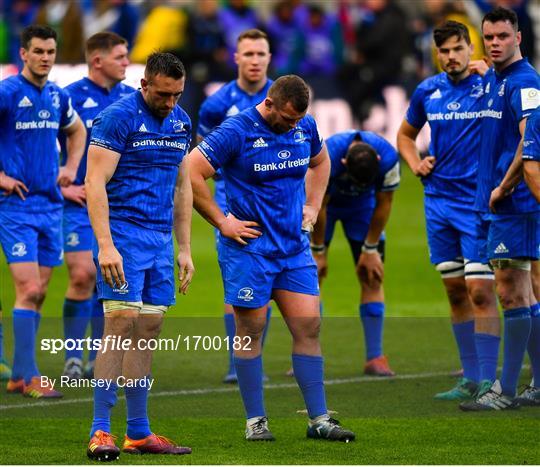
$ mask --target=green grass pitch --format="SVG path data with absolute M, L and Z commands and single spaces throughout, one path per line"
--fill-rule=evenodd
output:
M 358 315 L 359 292 L 348 247 L 339 228 L 330 252 L 329 277 L 323 288 L 324 314 L 322 336 L 328 404 L 342 423 L 357 433 L 356 443 L 343 444 L 306 440 L 306 416 L 297 412 L 303 408 L 303 401 L 293 379 L 283 376 L 290 365 L 290 338 L 278 313 L 274 311 L 264 356 L 265 373 L 269 376 L 265 396 L 271 429 L 278 440 L 273 443 L 249 443 L 243 440 L 244 423 L 241 402 L 236 388 L 221 384 L 226 362 L 226 351 L 180 350 L 176 352 L 157 352 L 153 364 L 154 385 L 149 401 L 149 411 L 153 430 L 194 448 L 192 455 L 179 457 L 121 455 L 121 464 L 515 464 L 540 464 L 538 441 L 540 409 L 526 408 L 514 412 L 471 414 L 459 412 L 457 404 L 433 401 L 433 393 L 452 387 L 455 380 L 447 374 L 460 367 L 448 320 L 448 310 L 439 276 L 429 264 L 425 236 L 421 187 L 408 170 L 404 170 L 402 186 L 396 194 L 393 213 L 387 231 L 387 256 L 385 284 L 388 317 L 385 329 L 385 351 L 399 376 L 390 380 L 363 377 L 361 373 L 364 357 L 362 331 Z M 66 389 L 63 401 L 42 402 L 0 392 L 0 464 L 89 464 L 85 454 L 92 414 L 91 389 Z M 168 313 L 162 336 L 222 335 L 222 290 L 213 243 L 213 230 L 196 215 L 193 227 L 193 256 L 197 271 L 189 293 Z M 66 271 L 63 267 L 55 271 L 46 302 L 39 337 L 62 337 L 60 315 L 66 284 Z M 5 311 L 5 350 L 10 359 L 12 338 L 10 311 L 13 301 L 13 289 L 3 257 L 0 261 L 0 295 Z M 62 356 L 40 351 L 37 358 L 43 373 L 57 378 L 62 370 Z M 121 441 L 125 428 L 125 403 L 121 397 L 113 413 L 113 431 Z M 524 370 L 521 382 L 527 382 L 529 371 Z

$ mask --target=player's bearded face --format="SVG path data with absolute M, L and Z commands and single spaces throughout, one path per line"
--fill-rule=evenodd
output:
M 109 51 L 101 56 L 100 58 L 103 74 L 110 79 L 118 82 L 124 80 L 126 76 L 126 70 L 129 65 L 128 50 L 126 46 L 122 44 L 118 44 Z
M 488 55 L 491 60 L 495 65 L 504 63 L 512 59 L 519 49 L 519 45 L 521 41 L 521 33 L 514 30 L 509 21 L 499 21 L 492 23 L 486 20 L 482 26 L 485 49 Z
M 23 48 L 20 49 L 20 55 L 25 67 L 34 75 L 38 77 L 47 77 L 54 63 L 56 56 L 56 41 L 51 38 L 45 40 L 33 37 L 31 40 L 27 49 Z
M 238 72 L 239 76 L 249 82 L 255 83 L 266 79 L 269 64 L 271 56 L 268 43 L 265 39 L 243 39 L 238 44 L 237 51 L 235 54 L 235 61 L 238 67 Z
M 158 74 L 147 79 L 142 79 L 141 84 L 143 97 L 150 110 L 157 116 L 161 118 L 167 117 L 172 111 L 176 105 L 184 90 L 185 78 L 176 79 Z
M 444 42 L 441 46 L 437 48 L 437 55 L 441 66 L 446 73 L 451 76 L 458 76 L 462 74 L 467 70 L 472 52 L 472 46 L 466 42 L 464 38 L 459 39 L 457 36 L 452 36 Z
M 281 134 L 286 133 L 296 127 L 297 123 L 305 116 L 306 112 L 299 112 L 295 110 L 291 103 L 287 102 L 281 109 L 271 100 L 267 98 L 265 104 L 269 110 L 267 120 L 269 125 L 275 133 Z

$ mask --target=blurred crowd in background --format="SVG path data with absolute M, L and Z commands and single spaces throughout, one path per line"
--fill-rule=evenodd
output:
M 498 5 L 513 9 L 518 15 L 523 38 L 522 53 L 533 63 L 538 64 L 540 9 L 540 0 L 337 0 L 333 1 L 271 0 L 167 0 L 153 1 L 131 0 L 0 0 L 0 63 L 19 63 L 19 32 L 31 23 L 48 24 L 59 33 L 57 63 L 75 64 L 84 62 L 84 43 L 86 38 L 102 30 L 113 31 L 128 39 L 132 63 L 144 63 L 148 55 L 155 50 L 169 51 L 179 56 L 186 65 L 191 82 L 201 90 L 206 83 L 228 81 L 236 76 L 233 54 L 240 31 L 255 27 L 265 30 L 271 39 L 272 59 L 271 77 L 292 73 L 299 74 L 311 85 L 318 100 L 341 98 L 348 102 L 356 121 L 365 121 L 374 105 L 384 103 L 384 88 L 398 85 L 408 94 L 421 80 L 437 71 L 431 34 L 434 27 L 448 19 L 459 21 L 469 26 L 475 50 L 475 58 L 482 58 L 483 52 L 480 25 L 483 14 Z

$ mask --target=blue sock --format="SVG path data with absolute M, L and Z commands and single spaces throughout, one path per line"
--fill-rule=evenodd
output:
M 35 332 L 37 336 L 37 334 L 40 326 L 41 318 L 41 314 L 40 312 L 36 312 L 36 313 L 34 316 L 34 322 Z
M 361 304 L 359 310 L 361 319 L 363 326 L 366 351 L 366 360 L 368 361 L 382 355 L 382 342 L 383 326 L 385 306 L 383 302 L 371 302 L 369 303 Z
M 532 368 L 534 383 L 536 387 L 540 386 L 540 303 L 531 304 L 531 330 L 527 348 Z
M 235 374 L 236 372 L 234 363 L 233 346 L 234 339 L 236 332 L 236 330 L 234 318 L 234 314 L 224 314 L 224 321 L 226 333 L 229 343 L 229 365 L 228 374 Z
M 502 393 L 508 396 L 514 397 L 524 356 L 528 341 L 531 328 L 531 316 L 529 307 L 522 307 L 504 311 L 504 359 L 501 379 Z
M 294 375 L 302 393 L 305 402 L 309 417 L 312 419 L 321 415 L 327 414 L 327 410 L 323 380 L 324 376 L 323 365 L 323 356 L 315 356 L 292 354 L 292 360 Z
M 258 357 L 245 359 L 234 356 L 234 363 L 238 380 L 238 384 L 245 409 L 247 419 L 266 415 L 264 404 L 262 377 L 263 372 L 262 367 L 262 358 L 260 354 Z
M 151 433 L 147 411 L 148 385 L 141 387 L 138 385 L 134 387 L 126 387 L 125 391 L 127 410 L 127 436 L 132 439 L 142 439 L 150 435 Z M 148 381 L 149 377 L 145 377 L 146 381 Z
M 98 300 L 97 296 L 94 292 L 94 296 L 92 298 L 92 305 L 90 321 L 91 323 L 91 338 L 93 342 L 102 338 L 104 330 L 104 314 L 103 307 L 102 303 Z M 90 361 L 95 361 L 97 353 L 97 349 L 93 349 L 89 351 L 88 361 L 92 362 Z
M 112 408 L 115 406 L 117 399 L 117 393 L 118 387 L 115 383 L 111 383 L 110 388 L 96 386 L 94 389 L 94 414 L 93 421 L 90 433 L 90 437 L 94 436 L 95 431 L 100 430 L 110 433 L 111 431 L 111 426 L 110 421 Z
M 3 358 L 3 326 L 1 322 L 0 323 L 0 360 L 4 359 Z
M 264 346 L 270 323 L 272 312 L 272 308 L 269 304 L 268 306 L 266 316 L 266 323 L 265 327 L 263 331 L 262 340 L 262 344 L 260 345 Z
M 452 324 L 452 327 L 459 351 L 460 359 L 464 372 L 464 377 L 475 382 L 479 382 L 479 368 L 476 348 L 474 334 L 474 319 L 466 322 Z
M 487 380 L 494 382 L 496 378 L 500 341 L 500 337 L 494 335 L 482 333 L 474 333 L 479 370 L 479 381 Z
M 66 340 L 71 339 L 76 341 L 84 339 L 88 323 L 90 319 L 92 303 L 91 300 L 74 300 L 66 298 L 64 302 L 63 309 L 64 336 Z M 83 356 L 83 351 L 76 348 L 80 346 L 75 346 L 75 349 L 71 350 L 66 350 L 64 359 L 75 358 L 82 360 Z
M 14 357 L 12 373 L 12 379 L 17 380 L 23 378 L 28 384 L 33 376 L 39 376 L 39 371 L 37 367 L 35 355 L 36 335 L 36 315 L 40 316 L 36 311 L 23 309 L 13 309 L 13 316 L 14 342 Z

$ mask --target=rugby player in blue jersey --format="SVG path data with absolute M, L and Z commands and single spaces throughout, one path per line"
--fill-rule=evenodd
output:
M 68 94 L 47 79 L 54 62 L 57 48 L 55 31 L 46 26 L 29 26 L 22 31 L 20 55 L 24 65 L 20 74 L 3 80 L 0 84 L 0 155 L 8 196 L 0 196 L 0 239 L 15 286 L 15 303 L 13 311 L 14 341 L 14 358 L 12 375 L 6 391 L 36 398 L 57 398 L 63 395 L 48 385 L 41 385 L 35 352 L 36 338 L 43 303 L 53 267 L 62 263 L 62 199 L 60 187 L 67 187 L 74 181 L 79 163 L 83 153 L 86 134 L 83 124 L 72 107 Z M 57 140 L 60 130 L 67 135 L 67 158 L 64 165 L 60 168 Z
M 128 351 L 117 348 L 98 351 L 94 373 L 95 379 L 109 384 L 94 389 L 94 414 L 87 454 L 93 460 L 114 460 L 121 454 L 111 434 L 110 416 L 117 399 L 119 376 L 131 382 L 131 387 L 125 386 L 127 413 L 127 431 L 123 446 L 123 453 L 186 454 L 192 451 L 151 432 L 147 413 L 147 403 L 152 352 L 148 349 L 147 341 L 158 337 L 165 312 L 175 302 L 174 255 L 172 232 L 174 228 L 179 248 L 180 292 L 186 293 L 194 271 L 190 249 L 192 194 L 185 158 L 190 145 L 191 125 L 189 117 L 177 103 L 184 90 L 185 72 L 183 65 L 173 54 L 155 53 L 148 57 L 140 92 L 132 93 L 111 105 L 97 116 L 93 123 L 85 182 L 88 210 L 95 237 L 93 248 L 94 260 L 97 266 L 97 290 L 105 312 L 104 342 L 115 336 L 123 341 L 132 340 Z
M 540 369 L 540 346 L 538 306 L 531 284 L 531 261 L 538 260 L 540 243 L 539 218 L 539 205 L 523 181 L 508 192 L 506 185 L 506 176 L 518 151 L 525 129 L 527 119 L 540 103 L 540 77 L 534 68 L 521 55 L 520 48 L 521 34 L 518 30 L 517 16 L 513 11 L 502 8 L 497 8 L 484 16 L 482 23 L 482 30 L 486 51 L 493 64 L 484 77 L 484 89 L 478 181 L 475 205 L 477 209 L 487 211 L 491 206 L 492 212 L 487 228 L 487 254 L 495 271 L 496 290 L 503 310 L 504 322 L 504 354 L 502 374 L 500 380 L 496 380 L 488 391 L 478 396 L 475 401 L 463 402 L 460 407 L 467 411 L 515 409 L 520 405 L 515 393 L 525 352 L 529 343 L 533 342 L 533 351 L 530 355 L 534 376 Z
M 240 34 L 237 41 L 237 49 L 234 57 L 238 68 L 238 78 L 226 84 L 204 101 L 200 109 L 197 132 L 198 143 L 227 118 L 236 114 L 263 101 L 272 82 L 267 76 L 267 72 L 271 57 L 267 34 L 257 29 L 249 29 Z M 225 189 L 225 182 L 218 171 L 214 176 L 214 199 L 223 212 L 227 212 Z M 225 303 L 224 308 L 224 323 L 229 342 L 233 341 L 236 332 L 232 305 Z M 233 348 L 229 347 L 229 368 L 223 380 L 224 383 L 237 383 L 237 378 L 233 360 Z M 270 318 L 271 310 L 269 305 L 268 310 L 268 318 Z M 216 241 L 219 241 L 219 234 L 216 230 Z M 267 328 L 269 323 L 267 319 Z
M 80 164 L 75 182 L 61 190 L 65 200 L 63 225 L 65 261 L 69 272 L 69 281 L 63 308 L 65 339 L 84 339 L 89 320 L 92 326 L 92 339 L 100 339 L 103 333 L 103 309 L 94 292 L 96 270 L 92 258 L 92 230 L 86 207 L 86 196 L 84 188 L 84 179 L 86 171 L 86 151 Z M 120 82 L 125 79 L 126 69 L 129 64 L 127 43 L 125 39 L 112 32 L 100 32 L 90 37 L 86 43 L 86 55 L 88 66 L 88 76 L 71 84 L 65 89 L 71 97 L 73 106 L 87 128 L 87 149 L 90 139 L 90 131 L 94 119 L 105 107 L 135 90 L 131 87 Z M 82 358 L 83 354 L 81 349 L 66 350 L 65 356 L 64 375 L 76 379 L 83 376 Z M 86 377 L 92 378 L 96 351 L 91 349 L 84 373 Z
M 194 206 L 208 222 L 220 230 L 221 237 L 218 247 L 218 256 L 223 279 L 226 302 L 233 305 L 238 343 L 234 349 L 234 359 L 240 392 L 246 412 L 246 440 L 274 440 L 269 429 L 263 399 L 261 341 L 266 322 L 267 301 L 274 298 L 293 337 L 292 359 L 294 374 L 304 398 L 309 416 L 307 437 L 346 441 L 354 439 L 354 433 L 344 429 L 327 412 L 323 379 L 323 362 L 319 340 L 320 319 L 317 268 L 309 249 L 309 234 L 316 220 L 324 195 L 330 170 L 330 162 L 313 117 L 306 115 L 309 99 L 309 88 L 299 76 L 289 75 L 276 79 L 263 102 L 227 120 L 208 135 L 188 156 L 194 196 Z M 226 185 L 228 214 L 223 212 L 214 200 L 206 182 L 220 168 Z
M 365 374 L 379 376 L 395 376 L 382 350 L 383 323 L 385 307 L 383 285 L 384 265 L 384 230 L 390 214 L 394 192 L 397 188 L 400 180 L 399 157 L 394 148 L 383 138 L 371 132 L 352 130 L 334 134 L 326 142 L 331 163 L 331 171 L 328 189 L 312 235 L 311 249 L 318 266 L 320 284 L 327 274 L 327 252 L 332 239 L 336 222 L 341 221 L 352 253 L 357 275 L 361 286 L 361 295 L 359 313 L 363 325 L 366 350 Z
M 472 48 L 466 25 L 453 21 L 449 21 L 434 30 L 434 39 L 440 64 L 444 72 L 423 81 L 415 91 L 405 118 L 398 133 L 398 149 L 415 175 L 421 178 L 424 185 L 427 234 L 431 261 L 441 274 L 450 305 L 452 325 L 464 374 L 455 387 L 435 395 L 438 400 L 457 400 L 472 399 L 478 391 L 486 391 L 495 380 L 500 338 L 500 328 L 496 300 L 493 288 L 493 273 L 485 256 L 481 252 L 485 240 L 477 235 L 476 224 L 485 221 L 485 213 L 475 211 L 474 204 L 478 159 L 481 145 L 479 112 L 483 93 L 482 78 L 476 74 L 470 74 L 469 67 Z M 420 158 L 415 141 L 426 121 L 431 127 L 430 156 Z
M 24 200 L 24 191 L 28 191 L 23 183 L 6 175 L 1 169 L 1 164 L 0 167 L 0 189 L 5 196 L 10 195 L 14 192 Z M 0 302 L 0 380 L 2 381 L 11 379 L 11 369 L 3 354 L 3 334 L 2 311 L 2 307 Z

